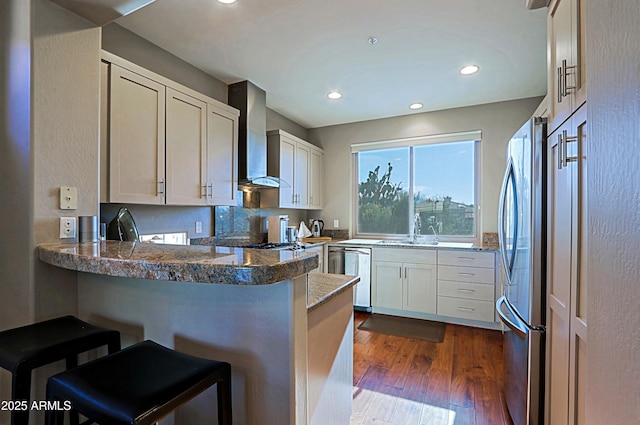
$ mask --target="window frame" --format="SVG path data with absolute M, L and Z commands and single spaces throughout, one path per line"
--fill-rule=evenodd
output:
M 388 234 L 360 233 L 358 229 L 359 225 L 358 219 L 359 213 L 358 205 L 359 183 L 359 167 L 358 154 L 362 152 L 405 147 L 409 148 L 409 173 L 410 183 L 407 190 L 409 195 L 409 218 L 413 217 L 415 205 L 414 196 L 414 152 L 413 147 L 427 145 L 474 141 L 474 178 L 475 220 L 473 236 L 438 235 L 438 240 L 442 242 L 471 242 L 476 243 L 480 242 L 481 220 L 481 179 L 482 175 L 481 168 L 482 135 L 480 130 L 474 131 L 424 136 L 351 144 L 352 162 L 352 208 L 353 238 L 381 239 L 386 240 L 403 240 L 411 237 L 411 219 L 409 233 L 396 235 Z

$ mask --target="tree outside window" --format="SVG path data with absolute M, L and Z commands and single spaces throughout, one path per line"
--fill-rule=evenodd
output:
M 419 214 L 422 234 L 458 238 L 470 238 L 475 236 L 476 226 L 476 141 L 463 141 L 412 146 L 392 149 L 383 149 L 358 152 L 356 161 L 358 169 L 357 233 L 387 236 L 404 236 L 411 235 L 414 215 Z

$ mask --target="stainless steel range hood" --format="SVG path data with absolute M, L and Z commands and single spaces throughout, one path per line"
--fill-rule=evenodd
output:
M 281 184 L 287 186 L 279 178 L 267 176 L 267 148 L 266 125 L 266 92 L 249 81 L 242 81 L 229 86 L 228 93 L 228 104 L 240 110 L 239 124 L 238 159 L 238 188 L 243 189 L 279 188 Z

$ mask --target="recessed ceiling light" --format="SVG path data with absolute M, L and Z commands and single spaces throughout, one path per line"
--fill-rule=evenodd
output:
M 423 104 L 418 102 L 417 103 L 413 103 L 409 105 L 409 108 L 414 110 L 419 109 L 421 109 L 423 106 Z
M 236 0 L 217 0 L 221 3 L 226 4 L 231 4 L 236 2 Z
M 327 97 L 333 100 L 340 99 L 342 96 L 341 92 L 333 91 L 328 93 Z
M 460 70 L 460 73 L 464 75 L 467 75 L 475 73 L 479 70 L 479 66 L 475 65 L 467 65 Z

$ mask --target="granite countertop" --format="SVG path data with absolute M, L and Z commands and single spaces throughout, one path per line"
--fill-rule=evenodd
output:
M 299 251 L 281 251 L 212 246 L 168 245 L 134 242 L 102 241 L 95 243 L 55 244 L 45 244 L 38 246 L 38 255 L 41 261 L 62 268 L 84 272 L 120 277 L 157 280 L 246 285 L 272 284 L 307 273 L 318 266 L 318 253 Z
M 311 312 L 341 293 L 359 282 L 360 278 L 356 276 L 338 274 L 318 273 L 308 273 L 308 288 L 307 311 Z

